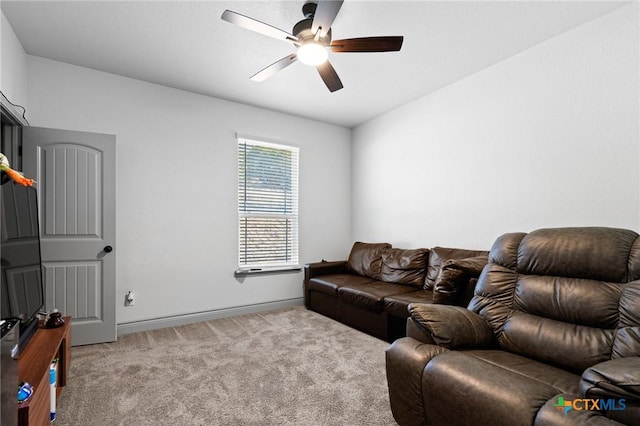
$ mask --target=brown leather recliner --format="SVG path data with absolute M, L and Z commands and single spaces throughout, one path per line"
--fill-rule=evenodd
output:
M 386 362 L 391 408 L 399 425 L 552 425 L 617 424 L 640 425 L 640 237 L 633 231 L 609 228 L 557 228 L 502 235 L 493 245 L 487 265 L 480 276 L 473 298 L 467 307 L 415 304 L 410 306 L 411 315 L 407 323 L 407 337 L 396 341 L 386 351 Z

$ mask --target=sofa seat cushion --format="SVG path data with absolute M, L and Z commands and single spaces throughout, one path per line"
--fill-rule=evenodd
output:
M 329 295 L 336 296 L 339 288 L 346 285 L 355 285 L 364 284 L 376 281 L 374 279 L 357 275 L 349 274 L 335 274 L 331 275 L 324 275 L 312 278 L 309 281 L 309 290 L 324 293 Z
M 434 357 L 425 367 L 422 378 L 423 401 L 428 424 L 433 425 L 468 424 L 472 419 L 475 424 L 492 424 L 529 425 L 533 424 L 538 410 L 550 400 L 563 393 L 576 394 L 579 390 L 580 377 L 564 370 L 504 351 L 496 350 L 470 350 L 468 351 L 448 351 Z
M 384 310 L 388 313 L 397 317 L 404 318 L 408 318 L 409 316 L 408 305 L 412 303 L 417 303 L 432 304 L 434 296 L 433 291 L 429 290 L 419 290 L 390 296 L 384 299 Z
M 383 302 L 386 297 L 405 293 L 414 292 L 415 288 L 408 286 L 398 284 L 388 283 L 380 281 L 374 281 L 369 283 L 357 284 L 353 284 L 338 288 L 338 297 L 342 300 L 351 304 L 367 309 L 378 312 L 382 312 L 384 307 Z

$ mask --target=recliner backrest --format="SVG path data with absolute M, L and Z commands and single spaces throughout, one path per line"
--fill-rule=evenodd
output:
M 468 308 L 484 317 L 490 324 L 502 349 L 578 372 L 599 362 L 614 358 L 640 355 L 640 239 L 638 234 L 630 230 L 596 227 L 541 229 L 528 234 L 518 233 L 505 234 L 494 243 L 489 255 L 489 263 L 483 270 Z

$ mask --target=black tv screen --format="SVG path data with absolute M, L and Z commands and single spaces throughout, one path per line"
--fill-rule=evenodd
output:
M 6 180 L 1 184 L 0 207 L 0 262 L 1 272 L 0 301 L 0 316 L 2 320 L 16 318 L 20 320 L 20 346 L 25 346 L 37 326 L 37 315 L 44 308 L 44 294 L 41 259 L 38 216 L 37 194 L 35 188 L 22 186 Z

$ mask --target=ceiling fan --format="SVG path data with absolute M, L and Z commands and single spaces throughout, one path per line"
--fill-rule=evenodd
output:
M 328 89 L 333 92 L 343 88 L 342 83 L 335 70 L 328 60 L 328 50 L 335 52 L 377 52 L 400 51 L 403 41 L 403 36 L 366 37 L 337 40 L 332 41 L 332 34 L 331 27 L 342 5 L 343 0 L 318 0 L 305 2 L 302 8 L 304 19 L 295 24 L 291 33 L 282 30 L 254 19 L 226 9 L 220 18 L 226 21 L 261 34 L 291 43 L 297 47 L 297 51 L 275 62 L 252 76 L 251 80 L 262 81 L 270 77 L 298 60 L 308 65 L 315 66 Z

